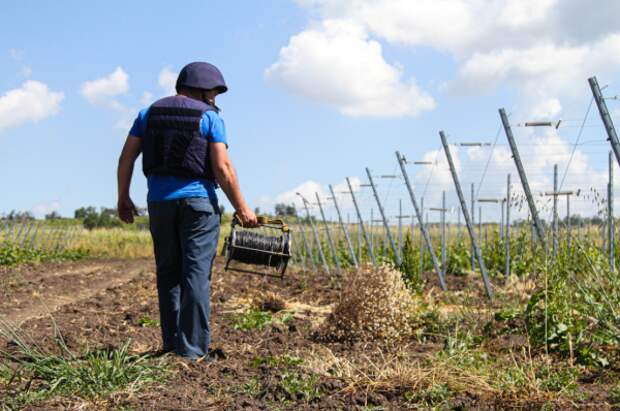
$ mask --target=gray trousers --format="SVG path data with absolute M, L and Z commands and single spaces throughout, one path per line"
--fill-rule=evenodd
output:
M 173 351 L 184 357 L 195 358 L 207 355 L 210 341 L 209 323 L 211 271 L 219 237 L 220 221 L 219 209 L 216 203 L 207 198 L 186 198 L 177 200 L 154 202 L 148 204 L 150 227 L 154 245 L 161 327 L 164 351 Z

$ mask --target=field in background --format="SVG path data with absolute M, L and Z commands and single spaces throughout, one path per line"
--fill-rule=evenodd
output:
M 223 259 L 218 258 L 213 276 L 212 309 L 213 347 L 221 350 L 221 359 L 215 363 L 186 363 L 169 356 L 159 356 L 158 316 L 150 234 L 142 225 L 87 230 L 74 222 L 14 224 L 0 232 L 0 245 L 16 258 L 7 259 L 0 276 L 0 409 L 42 408 L 140 409 L 157 407 L 199 409 L 347 409 L 371 410 L 392 409 L 616 409 L 620 404 L 620 315 L 619 274 L 610 268 L 602 227 L 588 226 L 572 231 L 570 248 L 566 232 L 561 231 L 556 258 L 533 240 L 530 226 L 513 226 L 510 243 L 512 276 L 505 278 L 505 243 L 497 225 L 483 224 L 478 233 L 494 294 L 493 301 L 487 298 L 477 264 L 472 269 L 469 240 L 464 227 L 446 226 L 444 266 L 448 292 L 442 292 L 428 252 L 417 229 L 403 226 L 401 243 L 397 226 L 390 229 L 403 262 L 399 266 L 382 226 L 368 230 L 380 268 L 371 267 L 369 250 L 354 224 L 347 225 L 354 252 L 365 268 L 356 275 L 346 239 L 338 224 L 329 223 L 335 254 L 331 250 L 325 225 L 316 221 L 318 244 L 308 220 L 291 221 L 294 260 L 284 281 L 223 270 Z M 437 257 L 441 259 L 441 231 L 438 224 L 428 225 Z M 326 259 L 328 274 L 319 255 L 319 243 Z M 222 224 L 222 237 L 228 233 L 229 220 Z M 342 269 L 335 268 L 335 255 Z

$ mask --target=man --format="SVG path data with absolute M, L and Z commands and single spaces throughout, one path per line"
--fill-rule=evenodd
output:
M 207 356 L 210 339 L 209 321 L 211 272 L 219 235 L 220 216 L 215 189 L 220 186 L 235 209 L 242 224 L 249 227 L 257 226 L 257 219 L 242 196 L 236 174 L 227 153 L 227 140 L 223 121 L 218 114 L 219 110 L 215 103 L 216 96 L 228 90 L 220 70 L 207 62 L 195 62 L 183 67 L 176 82 L 177 95 L 163 98 L 140 112 L 125 142 L 118 164 L 118 213 L 121 221 L 132 223 L 137 210 L 128 194 L 135 161 L 139 154 L 143 153 L 143 172 L 147 178 L 148 192 L 147 198 L 151 232 L 154 244 L 163 351 L 173 351 L 181 356 L 193 359 Z

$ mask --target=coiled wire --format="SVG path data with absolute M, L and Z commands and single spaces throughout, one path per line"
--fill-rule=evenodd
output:
M 248 264 L 261 265 L 272 267 L 283 268 L 288 261 L 290 254 L 290 244 L 288 232 L 280 236 L 270 236 L 247 230 L 235 231 L 234 230 L 231 236 L 229 247 L 230 259 Z M 270 254 L 270 252 L 279 254 Z

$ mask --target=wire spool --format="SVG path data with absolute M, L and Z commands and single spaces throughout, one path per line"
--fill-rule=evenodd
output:
M 236 261 L 242 263 L 259 266 L 274 268 L 280 273 L 282 279 L 291 256 L 291 240 L 287 225 L 281 220 L 269 220 L 265 218 L 260 218 L 261 227 L 274 228 L 281 231 L 282 235 L 270 235 L 261 233 L 259 229 L 242 229 L 237 219 L 233 218 L 230 236 L 226 238 L 225 252 L 227 257 L 227 260 L 225 269 L 228 270 L 231 261 Z

